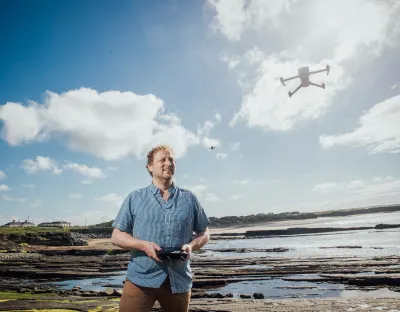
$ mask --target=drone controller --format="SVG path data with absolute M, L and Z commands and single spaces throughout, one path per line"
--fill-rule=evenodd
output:
M 187 260 L 188 254 L 179 250 L 169 251 L 164 251 L 162 250 L 157 252 L 157 257 L 162 260 L 180 260 L 184 261 Z

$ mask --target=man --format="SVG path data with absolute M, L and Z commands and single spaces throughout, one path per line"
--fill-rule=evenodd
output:
M 192 192 L 175 186 L 172 180 L 176 169 L 174 157 L 172 149 L 165 145 L 161 145 L 152 149 L 147 156 L 147 169 L 152 177 L 152 181 L 149 186 L 131 192 L 124 201 L 118 214 L 113 223 L 112 244 L 132 251 L 122 295 L 120 302 L 120 312 L 149 312 L 158 300 L 163 311 L 179 312 L 188 311 L 192 284 L 192 274 L 190 264 L 190 256 L 192 252 L 201 249 L 209 240 L 208 226 L 210 223 L 206 214 L 198 200 Z M 160 260 L 157 256 L 157 251 L 170 248 L 179 248 L 188 255 L 188 260 Z

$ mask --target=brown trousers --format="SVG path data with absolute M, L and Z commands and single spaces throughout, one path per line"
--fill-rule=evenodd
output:
M 124 284 L 123 292 L 120 301 L 119 312 L 150 312 L 156 301 L 158 301 L 163 312 L 185 312 L 189 311 L 189 305 L 191 293 L 190 291 L 183 293 L 172 293 L 169 278 L 167 277 L 164 283 L 158 288 L 151 288 L 139 286 L 131 282 L 127 279 Z

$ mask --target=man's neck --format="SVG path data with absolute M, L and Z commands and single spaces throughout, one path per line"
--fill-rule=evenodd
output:
M 167 191 L 173 184 L 173 183 L 172 179 L 167 180 L 163 180 L 153 179 L 152 183 L 162 191 Z

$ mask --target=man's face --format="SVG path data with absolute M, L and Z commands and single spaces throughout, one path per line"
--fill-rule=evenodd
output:
M 157 152 L 154 156 L 153 163 L 149 166 L 149 170 L 152 172 L 153 177 L 157 178 L 166 179 L 171 179 L 175 172 L 175 160 L 173 154 L 169 151 L 162 150 Z

